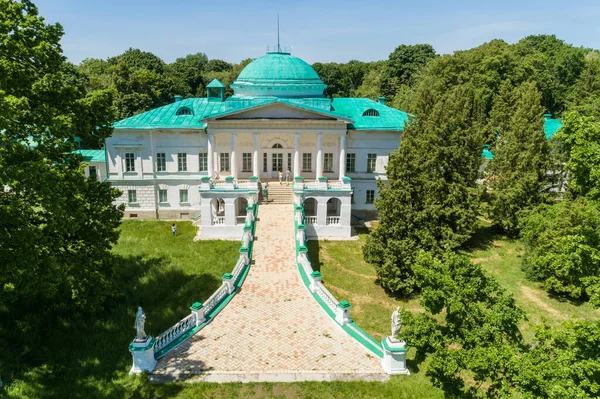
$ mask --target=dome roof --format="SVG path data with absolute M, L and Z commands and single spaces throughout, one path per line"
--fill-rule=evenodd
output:
M 293 56 L 288 53 L 278 52 L 272 52 L 256 59 L 245 67 L 231 86 L 235 92 L 235 96 L 253 96 L 300 97 L 322 97 L 326 86 L 320 79 L 318 75 L 310 65 L 301 59 Z

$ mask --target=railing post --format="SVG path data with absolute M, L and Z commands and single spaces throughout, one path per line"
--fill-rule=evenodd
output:
M 308 260 L 307 254 L 308 250 L 306 246 L 300 246 L 298 249 L 298 260 L 297 258 L 298 263 L 301 263 L 301 259 L 305 259 Z
M 234 289 L 233 279 L 233 275 L 230 273 L 224 273 L 222 277 L 222 283 L 227 286 L 227 293 L 229 294 L 233 293 Z
M 235 188 L 235 180 L 233 176 L 229 176 L 225 177 L 225 183 L 226 181 L 225 188 L 228 190 L 234 190 Z
M 292 187 L 293 191 L 300 191 L 304 190 L 304 178 L 301 176 L 295 176 L 294 179 L 293 185 Z
M 335 319 L 337 323 L 343 326 L 343 325 L 348 324 L 352 322 L 352 320 L 350 316 L 350 312 L 351 304 L 346 301 L 342 301 L 337 304 L 336 311 L 336 315 Z
M 349 177 L 346 176 L 342 178 L 342 189 L 347 190 L 351 190 L 351 183 L 352 179 Z
M 319 190 L 327 190 L 327 177 L 323 176 L 319 176 L 321 177 L 318 177 L 318 181 L 317 186 Z
M 318 288 L 318 284 L 322 284 L 322 276 L 320 272 L 318 271 L 313 271 L 310 276 L 311 278 L 311 282 L 309 288 L 312 293 L 316 293 L 316 292 Z
M 204 191 L 205 190 L 207 191 L 211 189 L 212 188 L 212 184 L 209 176 L 202 176 L 201 179 L 200 190 Z
M 249 248 L 247 247 L 243 247 L 245 248 L 240 248 L 239 253 L 241 255 L 239 255 L 242 260 L 244 265 L 249 264 L 250 261 L 249 256 Z
M 142 341 L 140 340 L 133 340 L 128 347 L 133 359 L 133 364 L 128 374 L 139 374 L 145 371 L 153 371 L 157 363 L 157 362 L 154 356 L 154 350 L 156 341 L 154 337 L 148 336 Z
M 195 325 L 196 327 L 203 323 L 205 321 L 204 308 L 202 303 L 200 302 L 195 302 L 190 308 L 190 309 L 193 315 L 194 313 L 195 319 Z
M 250 182 L 249 187 L 251 189 L 258 190 L 258 177 L 256 176 L 251 176 L 249 179 Z
M 297 228 L 297 233 L 296 238 L 300 246 L 305 246 L 306 244 L 306 229 L 305 224 L 299 224 Z

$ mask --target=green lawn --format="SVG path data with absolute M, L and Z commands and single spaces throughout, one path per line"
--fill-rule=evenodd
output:
M 480 229 L 463 252 L 469 256 L 473 262 L 478 263 L 493 276 L 497 278 L 501 285 L 514 296 L 518 305 L 526 312 L 528 320 L 522 323 L 521 329 L 526 338 L 531 338 L 533 334 L 533 325 L 544 320 L 551 326 L 556 325 L 571 319 L 580 319 L 596 320 L 600 315 L 600 309 L 594 309 L 586 304 L 578 304 L 559 298 L 551 297 L 539 284 L 529 281 L 520 267 L 524 249 L 523 243 L 519 240 L 510 239 L 502 235 L 495 234 L 488 223 L 481 222 Z
M 12 369 L 0 371 L 5 383 L 17 378 L 5 391 L 10 397 L 107 398 L 190 398 L 194 397 L 219 398 L 263 397 L 304 398 L 388 397 L 393 398 L 443 398 L 441 391 L 433 387 L 424 373 L 426 362 L 409 377 L 392 377 L 389 382 L 358 382 L 227 384 L 188 384 L 184 383 L 150 384 L 142 377 L 128 377 L 131 360 L 127 347 L 135 332 L 133 324 L 136 307 L 142 305 L 148 317 L 147 332 L 156 335 L 180 319 L 194 301 L 206 299 L 220 284 L 221 274 L 232 270 L 237 257 L 239 242 L 223 241 L 204 241 L 192 243 L 195 229 L 189 222 L 178 223 L 178 237 L 171 237 L 170 222 L 124 221 L 122 228 L 122 236 L 114 251 L 122 257 L 116 281 L 120 296 L 98 320 L 83 320 L 72 323 L 59 319 L 45 331 L 42 345 L 29 353 L 26 359 L 12 359 Z M 376 283 L 375 268 L 362 260 L 362 247 L 367 233 L 367 229 L 360 231 L 359 241 L 309 241 L 309 255 L 314 266 L 321 270 L 326 285 L 337 298 L 348 300 L 353 306 L 351 313 L 355 321 L 377 340 L 389 335 L 390 313 L 398 306 L 420 312 L 418 300 L 399 300 L 389 297 Z M 523 250 L 522 242 L 493 234 L 489 226 L 483 225 L 464 252 L 498 278 L 501 284 L 515 296 L 520 306 L 527 312 L 529 320 L 521 325 L 525 335 L 530 337 L 532 324 L 544 318 L 552 325 L 571 318 L 598 318 L 600 311 L 549 297 L 538 285 L 527 281 L 519 265 Z

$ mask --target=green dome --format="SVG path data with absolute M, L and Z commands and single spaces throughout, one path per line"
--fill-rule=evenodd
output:
M 326 86 L 320 79 L 318 75 L 310 65 L 301 59 L 293 56 L 288 53 L 272 52 L 256 59 L 245 67 L 231 86 L 235 92 L 235 96 L 242 97 L 270 96 L 283 97 L 322 97 Z

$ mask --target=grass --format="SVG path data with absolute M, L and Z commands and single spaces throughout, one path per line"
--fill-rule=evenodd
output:
M 600 309 L 594 309 L 585 303 L 580 304 L 560 298 L 552 297 L 537 283 L 528 280 L 521 268 L 521 263 L 525 250 L 523 242 L 516 239 L 510 239 L 503 235 L 494 232 L 489 223 L 481 222 L 480 228 L 471 241 L 467 243 L 464 253 L 470 257 L 472 261 L 479 264 L 487 271 L 496 278 L 505 289 L 514 296 L 517 303 L 527 314 L 528 320 L 522 323 L 520 327 L 526 339 L 532 338 L 534 333 L 533 326 L 543 320 L 551 326 L 557 326 L 568 320 L 597 320 L 600 316 Z
M 143 377 L 128 377 L 131 360 L 127 347 L 135 332 L 133 324 L 136 307 L 142 305 L 148 317 L 147 332 L 156 335 L 180 319 L 194 301 L 206 299 L 219 285 L 222 273 L 231 271 L 237 256 L 238 242 L 222 241 L 204 241 L 192 243 L 195 228 L 188 223 L 178 223 L 178 237 L 172 237 L 169 222 L 124 221 L 121 238 L 114 252 L 122 257 L 115 283 L 121 295 L 107 311 L 97 319 L 73 321 L 58 319 L 44 332 L 42 345 L 23 359 L 15 359 L 19 355 L 4 351 L 2 376 L 7 389 L 1 393 L 10 397 L 109 398 L 245 398 L 344 398 L 348 397 L 367 398 L 443 398 L 442 392 L 433 386 L 424 374 L 427 361 L 409 377 L 395 375 L 387 382 L 326 382 L 223 384 L 201 383 L 193 384 L 179 383 L 151 384 Z M 348 300 L 353 306 L 351 314 L 354 320 L 377 340 L 389 335 L 390 314 L 398 305 L 413 311 L 422 311 L 417 300 L 399 300 L 388 296 L 376 283 L 376 269 L 362 260 L 362 249 L 368 230 L 359 230 L 359 241 L 309 241 L 309 255 L 315 268 L 321 270 L 326 285 L 339 300 Z M 544 319 L 553 326 L 571 318 L 594 319 L 600 315 L 600 311 L 550 297 L 536 283 L 528 282 L 519 267 L 524 248 L 521 242 L 495 234 L 488 225 L 483 225 L 463 252 L 497 278 L 527 313 L 529 319 L 521 325 L 526 336 L 532 335 L 532 324 Z M 409 351 L 409 364 L 413 354 Z

